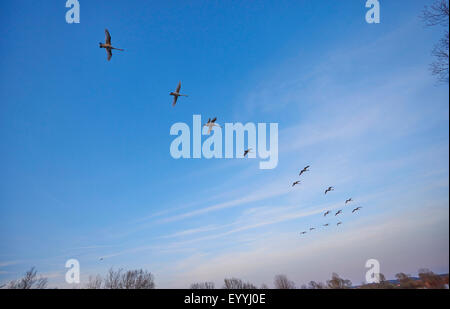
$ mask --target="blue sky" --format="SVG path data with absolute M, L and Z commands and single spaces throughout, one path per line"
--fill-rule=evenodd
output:
M 219 287 L 226 276 L 271 285 L 275 274 L 284 273 L 299 285 L 310 280 L 327 280 L 334 271 L 358 284 L 365 279 L 365 261 L 374 257 L 381 262 L 381 271 L 390 277 L 401 271 L 412 274 L 424 266 L 438 272 L 448 272 L 449 135 L 448 84 L 438 84 L 428 69 L 432 47 L 442 34 L 442 29 L 425 28 L 417 16 L 428 1 L 381 1 L 381 24 L 365 23 L 365 1 L 165 1 L 81 1 L 81 24 L 65 23 L 65 1 L 8 1 L 0 4 L 0 96 L 1 102 L 0 193 L 0 283 L 16 278 L 32 266 L 50 278 L 51 285 L 64 287 L 65 261 L 73 257 L 80 261 L 83 284 L 91 274 L 104 273 L 110 268 L 145 268 L 155 274 L 157 287 L 188 287 L 191 282 L 214 281 Z M 174 160 L 170 155 L 170 127 L 177 122 L 191 123 L 193 114 L 219 118 L 219 122 L 279 123 L 279 164 L 275 170 L 259 170 L 259 160 Z M 98 42 L 103 41 L 105 27 L 111 32 L 113 45 L 126 49 L 107 62 L 105 51 L 98 48 Z M 341 209 L 346 198 L 353 197 L 354 205 L 344 207 L 343 226 L 335 228 L 336 218 L 323 219 L 322 211 Z M 182 98 L 174 109 L 169 95 L 180 79 L 189 98 Z M 290 186 L 304 165 L 312 165 L 301 186 L 292 190 Z M 298 233 L 312 226 L 319 227 L 326 222 L 332 225 L 301 238 Z M 322 191 L 331 184 L 337 189 L 325 197 Z M 351 206 L 363 206 L 359 215 L 351 215 Z

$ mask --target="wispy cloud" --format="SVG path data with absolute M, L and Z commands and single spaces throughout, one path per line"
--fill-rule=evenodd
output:
M 182 231 L 167 235 L 162 236 L 159 238 L 173 238 L 187 236 L 195 234 L 208 232 L 223 228 L 230 225 L 224 225 L 220 226 L 216 225 L 208 225 L 208 226 L 190 229 L 187 229 Z
M 364 262 L 370 258 L 376 258 L 380 260 L 383 272 L 391 278 L 395 272 L 405 271 L 410 273 L 417 270 L 418 265 L 423 259 L 423 255 L 417 253 L 425 248 L 435 250 L 441 245 L 427 242 L 428 231 L 442 232 L 440 225 L 442 213 L 437 213 L 419 222 L 420 213 L 404 217 L 400 219 L 381 215 L 372 219 L 377 224 L 362 224 L 354 223 L 349 226 L 340 228 L 339 233 L 318 234 L 309 238 L 302 238 L 296 237 L 289 233 L 278 234 L 249 249 L 242 248 L 238 251 L 226 252 L 213 258 L 197 256 L 190 259 L 188 263 L 181 261 L 177 268 L 180 273 L 166 283 L 170 286 L 186 286 L 194 281 L 215 281 L 219 287 L 223 279 L 227 277 L 236 276 L 247 280 L 251 278 L 254 283 L 259 284 L 264 282 L 270 284 L 277 273 L 288 273 L 290 278 L 294 280 L 299 284 L 308 282 L 308 280 L 325 280 L 329 278 L 332 272 L 337 272 L 344 276 L 349 277 L 356 283 L 362 282 L 366 271 Z M 405 248 L 404 242 L 409 242 L 412 236 L 417 237 L 415 241 L 418 246 L 422 246 L 420 250 L 416 252 L 412 247 Z M 443 266 L 445 255 L 436 254 L 437 259 Z M 408 263 L 401 266 L 394 260 L 402 260 L 407 257 Z M 442 252 L 448 251 L 448 243 L 446 248 L 442 248 Z M 396 254 L 395 258 L 392 253 Z
M 180 220 L 191 217 L 201 215 L 212 212 L 229 208 L 236 207 L 240 205 L 252 202 L 259 201 L 270 198 L 282 195 L 289 193 L 289 188 L 277 188 L 270 190 L 265 189 L 256 191 L 241 198 L 235 199 L 220 203 L 207 207 L 199 209 L 173 216 L 164 218 L 159 221 L 161 222 L 170 222 Z
M 0 267 L 5 267 L 15 265 L 22 263 L 22 261 L 20 260 L 15 260 L 13 261 L 6 261 L 0 262 Z

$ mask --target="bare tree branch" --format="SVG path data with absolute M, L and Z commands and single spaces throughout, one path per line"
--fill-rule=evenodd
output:
M 344 279 L 340 278 L 338 274 L 334 273 L 332 275 L 332 279 L 327 281 L 327 284 L 328 288 L 333 289 L 346 289 L 351 288 L 352 284 L 353 283 L 349 280 Z
M 447 1 L 443 0 L 439 0 L 434 3 L 430 6 L 426 6 L 422 12 L 421 17 L 424 22 L 427 26 L 434 26 L 439 25 L 444 26 L 448 26 L 449 22 L 449 5 Z
M 8 289 L 45 289 L 47 286 L 48 282 L 47 278 L 41 277 L 37 278 L 37 272 L 33 266 L 29 271 L 26 272 L 24 277 L 16 281 L 11 281 L 7 286 Z
M 86 287 L 88 289 L 101 289 L 103 281 L 100 275 L 95 276 L 97 277 L 93 277 L 91 276 L 89 277 L 89 281 Z
M 230 279 L 224 279 L 224 289 L 257 289 L 257 287 L 249 282 L 245 283 L 240 279 L 232 278 Z
M 126 271 L 126 272 L 122 269 L 115 271 L 111 268 L 108 272 L 104 280 L 99 276 L 94 278 L 90 276 L 89 282 L 85 288 L 92 289 L 97 289 L 101 288 L 108 289 L 154 289 L 155 287 L 154 279 L 153 274 L 142 269 Z
M 286 275 L 277 275 L 276 277 L 275 275 L 274 284 L 276 289 L 296 289 L 295 284 L 294 282 L 289 280 Z
M 191 284 L 190 289 L 214 289 L 215 287 L 214 283 L 212 282 L 203 282 L 199 283 L 195 283 Z
M 437 76 L 438 80 L 445 83 L 449 83 L 449 34 L 448 30 L 449 22 L 449 7 L 448 0 L 435 0 L 435 3 L 430 6 L 431 7 L 426 6 L 423 11 L 421 17 L 426 26 L 438 26 L 436 25 L 444 26 L 446 30 L 443 37 L 434 47 L 432 51 L 435 61 L 430 65 L 430 69 L 433 75 Z
M 441 82 L 449 82 L 449 32 L 447 31 L 444 36 L 434 47 L 432 54 L 435 58 L 435 61 L 430 65 L 431 69 L 433 75 L 436 75 Z

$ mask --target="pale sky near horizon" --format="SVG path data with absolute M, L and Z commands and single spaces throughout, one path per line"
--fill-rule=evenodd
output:
M 449 272 L 449 84 L 439 84 L 430 73 L 431 49 L 443 34 L 443 28 L 425 28 L 418 16 L 428 0 L 381 1 L 381 24 L 365 23 L 365 1 L 227 1 L 81 1 L 81 24 L 65 23 L 65 1 L 39 2 L 25 0 L 0 3 L 0 97 L 1 101 L 0 193 L 0 284 L 16 279 L 32 266 L 49 278 L 50 286 L 69 287 L 64 281 L 66 260 L 73 258 L 80 260 L 82 286 L 90 275 L 103 274 L 111 267 L 128 269 L 143 268 L 154 273 L 157 288 L 187 288 L 192 282 L 211 281 L 221 288 L 225 277 L 237 277 L 255 284 L 273 286 L 274 275 L 285 274 L 299 286 L 312 280 L 325 281 L 335 272 L 357 284 L 364 282 L 366 259 L 379 259 L 382 272 L 389 278 L 400 272 L 415 275 L 421 267 L 440 273 Z M 174 160 L 170 154 L 170 127 L 178 121 L 192 125 L 192 115 L 201 115 L 203 120 L 217 116 L 219 123 L 279 123 L 279 164 L 274 170 L 259 170 L 259 159 Z M 97 45 L 104 40 L 104 28 L 111 32 L 113 45 L 126 50 L 106 62 L 106 52 Z M 181 98 L 174 109 L 170 95 L 180 79 L 187 98 Z M 292 188 L 300 169 L 311 164 L 310 171 L 302 175 L 302 185 Z M 336 190 L 324 196 L 327 186 L 334 186 Z M 344 207 L 344 201 L 352 196 L 354 202 Z M 322 217 L 325 210 L 332 210 L 331 217 Z M 350 213 L 357 206 L 363 207 L 358 214 Z M 344 213 L 338 218 L 333 214 L 341 208 Z M 311 226 L 317 229 L 301 237 Z

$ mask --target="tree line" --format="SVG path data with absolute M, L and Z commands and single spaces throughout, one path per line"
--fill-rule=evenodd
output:
M 275 289 L 385 289 L 448 289 L 449 279 L 448 275 L 438 275 L 427 269 L 420 269 L 417 279 L 404 273 L 400 273 L 396 274 L 396 280 L 387 280 L 383 274 L 379 275 L 379 283 L 363 284 L 354 286 L 350 280 L 342 278 L 337 274 L 333 273 L 331 278 L 324 283 L 320 282 L 312 281 L 299 287 L 285 275 L 275 275 L 273 284 Z M 152 289 L 156 288 L 154 277 L 152 273 L 142 269 L 125 271 L 124 269 L 115 270 L 111 267 L 105 276 L 98 275 L 89 277 L 89 282 L 82 288 L 91 289 Z M 44 289 L 48 287 L 48 279 L 37 275 L 37 270 L 33 267 L 20 279 L 12 281 L 0 287 L 8 289 Z M 227 289 L 270 289 L 265 283 L 260 286 L 242 280 L 237 278 L 225 278 L 222 286 L 216 288 Z M 188 289 L 216 289 L 214 282 L 198 282 L 190 285 Z

